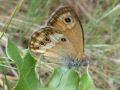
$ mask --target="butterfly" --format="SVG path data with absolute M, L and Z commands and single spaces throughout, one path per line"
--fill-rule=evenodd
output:
M 38 30 L 32 34 L 29 44 L 29 50 L 33 53 L 38 53 L 43 56 L 43 57 L 46 61 L 51 62 L 63 64 L 69 66 L 67 67 L 80 66 L 81 61 L 84 61 L 84 34 L 82 26 L 80 21 L 78 17 L 72 8 L 68 6 L 61 6 L 63 7 L 59 7 L 51 16 L 45 25 Z

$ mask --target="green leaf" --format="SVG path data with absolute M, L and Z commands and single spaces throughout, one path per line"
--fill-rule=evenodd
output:
M 79 89 L 77 90 L 96 90 L 93 83 L 92 79 L 89 74 L 88 71 L 89 70 L 85 70 L 84 74 L 82 75 L 80 80 Z
M 16 65 L 18 66 L 19 76 L 19 80 L 15 88 L 13 89 L 16 90 L 45 90 L 43 86 L 36 77 L 34 70 L 36 62 L 32 56 L 27 52 L 24 57 L 24 58 L 21 57 L 19 53 L 19 51 L 15 44 L 13 43 L 9 40 L 8 39 L 7 47 L 6 51 L 8 56 L 11 60 L 15 61 Z M 91 78 L 88 73 L 86 69 L 85 73 L 82 75 L 81 80 L 78 73 L 71 69 L 68 69 L 64 67 L 58 67 L 60 68 L 56 68 L 48 84 L 48 90 L 95 90 L 94 87 L 94 85 Z
M 79 83 L 79 77 L 78 73 L 73 70 L 60 67 L 61 68 L 56 68 L 53 74 L 48 86 L 48 90 L 77 90 Z
M 34 59 L 30 54 L 31 53 L 26 53 L 25 58 L 24 56 L 23 60 L 19 53 L 19 51 L 15 44 L 13 43 L 9 40 L 8 39 L 7 47 L 7 51 L 6 49 L 7 55 L 8 55 L 10 59 L 14 60 L 16 65 L 18 66 L 19 75 L 19 79 L 17 84 L 16 85 L 13 90 L 44 90 L 44 87 L 43 86 L 36 77 L 34 70 L 36 61 Z
M 23 60 L 19 53 L 19 51 L 15 44 L 8 39 L 7 45 L 6 48 L 6 52 L 8 57 L 16 63 L 18 69 L 21 70 L 23 64 Z
M 20 73 L 20 78 L 18 84 L 15 89 L 16 90 L 44 90 L 42 83 L 41 85 L 40 82 L 36 77 L 34 70 L 35 64 L 36 62 L 32 56 L 28 53 L 27 53 L 24 58 L 23 68 L 22 69 Z

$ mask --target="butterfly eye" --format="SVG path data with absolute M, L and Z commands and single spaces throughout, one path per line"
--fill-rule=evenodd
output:
M 72 18 L 70 17 L 68 17 L 64 19 L 64 21 L 67 25 L 68 24 L 72 22 Z
M 66 41 L 66 38 L 61 38 L 61 41 L 64 42 Z
M 67 23 L 71 22 L 71 19 L 69 18 L 65 18 L 65 20 Z

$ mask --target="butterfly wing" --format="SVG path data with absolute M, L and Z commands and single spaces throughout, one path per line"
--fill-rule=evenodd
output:
M 51 17 L 48 21 L 47 24 L 48 26 L 52 26 L 58 28 L 59 28 L 59 30 L 64 34 L 62 35 L 66 36 L 71 43 L 73 47 L 77 54 L 76 57 L 80 59 L 81 60 L 83 59 L 84 53 L 84 36 L 82 27 L 78 17 L 77 16 L 74 11 L 74 10 L 69 7 L 60 7 L 59 9 L 54 12 L 56 13 L 53 13 Z
M 76 55 L 76 53 L 72 46 L 72 45 L 67 38 L 68 37 L 65 37 L 61 31 L 53 27 L 48 26 L 44 26 L 46 27 L 40 28 L 41 29 L 33 33 L 33 36 L 32 34 L 31 39 L 29 43 L 29 50 L 34 53 L 39 53 L 44 56 L 44 58 L 50 62 L 61 63 L 64 60 L 65 62 L 65 57 L 66 58 L 68 58 L 70 56 L 72 57 Z M 67 61 L 66 62 L 67 64 Z

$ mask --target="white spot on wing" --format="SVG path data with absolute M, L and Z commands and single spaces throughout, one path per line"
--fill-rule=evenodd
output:
M 52 43 L 48 43 L 44 46 L 40 48 L 42 49 L 49 49 L 55 46 L 55 43 L 50 42 Z
M 54 33 L 56 34 L 50 35 L 50 37 L 51 41 L 55 43 L 59 42 L 62 37 L 64 37 L 63 34 L 62 34 Z
M 55 43 L 59 41 L 55 38 L 55 36 L 54 35 L 50 35 L 50 37 L 51 41 Z

